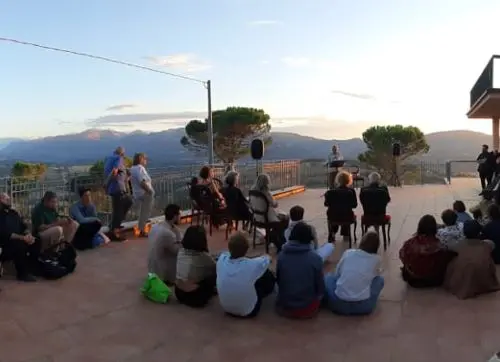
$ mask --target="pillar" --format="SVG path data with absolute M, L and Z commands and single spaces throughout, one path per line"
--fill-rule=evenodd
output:
M 497 151 L 499 150 L 500 138 L 499 133 L 500 123 L 500 119 L 499 117 L 495 117 L 493 118 L 492 119 L 492 134 L 493 140 L 492 144 L 493 150 Z

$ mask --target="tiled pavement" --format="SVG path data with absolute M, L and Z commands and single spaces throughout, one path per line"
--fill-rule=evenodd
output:
M 306 321 L 291 321 L 275 316 L 271 300 L 267 301 L 259 318 L 251 321 L 234 320 L 224 316 L 215 300 L 204 310 L 192 310 L 177 304 L 174 299 L 169 305 L 156 305 L 142 299 L 138 290 L 145 275 L 146 241 L 133 241 L 83 253 L 79 257 L 79 264 L 74 274 L 60 281 L 35 283 L 27 285 L 8 280 L 0 282 L 0 362 L 26 361 L 33 362 L 170 361 L 174 362 L 197 361 L 284 361 L 347 362 L 353 361 L 428 362 L 446 361 L 483 362 L 500 348 L 500 294 L 491 294 L 472 300 L 460 301 L 441 290 L 408 290 L 399 278 L 398 250 L 402 242 L 415 231 L 418 218 L 425 213 L 438 214 L 458 196 L 471 204 L 477 196 L 476 180 L 453 180 L 452 186 L 436 185 L 414 186 L 391 190 L 393 200 L 389 209 L 393 217 L 392 244 L 384 256 L 386 286 L 375 314 L 367 317 L 338 317 L 324 310 L 317 319 Z M 316 226 L 320 235 L 326 236 L 325 217 L 320 190 L 309 190 L 304 194 L 279 201 L 284 210 L 295 204 L 306 206 L 306 218 Z M 225 243 L 223 231 L 211 238 L 212 249 L 222 249 Z M 333 259 L 338 261 L 339 249 Z

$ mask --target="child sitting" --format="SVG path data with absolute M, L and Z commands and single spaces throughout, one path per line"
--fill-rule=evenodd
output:
M 471 214 L 467 213 L 465 205 L 463 201 L 458 200 L 453 203 L 453 209 L 457 216 L 457 223 L 464 223 L 465 221 L 472 220 Z
M 457 215 L 452 209 L 447 209 L 442 212 L 441 217 L 445 226 L 437 230 L 436 236 L 439 240 L 442 245 L 448 249 L 452 249 L 461 241 L 465 238 L 463 234 L 463 223 L 457 223 Z
M 262 300 L 273 292 L 275 283 L 275 277 L 268 268 L 271 262 L 271 258 L 267 255 L 253 258 L 246 257 L 249 246 L 248 239 L 244 234 L 239 232 L 233 235 L 229 240 L 228 247 L 230 253 L 222 253 L 217 260 L 217 287 L 220 303 L 225 312 L 232 316 L 248 318 L 257 316 L 261 307 Z
M 278 294 L 276 302 L 278 313 L 290 318 L 309 318 L 315 316 L 319 309 L 324 293 L 323 261 L 319 255 L 311 249 L 310 243 L 314 241 L 314 236 L 311 227 L 303 222 L 300 222 L 295 225 L 290 234 L 290 241 L 285 244 L 281 252 L 278 256 L 277 265 L 277 274 Z
M 325 276 L 326 301 L 329 308 L 332 312 L 343 315 L 364 315 L 372 313 L 376 306 L 380 294 L 384 286 L 384 281 L 383 277 L 379 275 L 379 268 L 381 260 L 380 256 L 377 254 L 380 243 L 379 235 L 374 231 L 369 231 L 363 237 L 358 249 L 350 249 L 345 251 L 337 266 L 336 271 Z
M 318 240 L 316 231 L 314 227 L 310 225 L 314 238 L 311 244 L 311 248 L 325 261 L 330 257 L 334 250 L 334 244 L 328 242 L 320 246 L 318 244 Z M 290 217 L 289 227 L 285 231 L 284 235 L 287 242 L 289 241 L 291 233 L 296 224 L 303 221 L 305 211 L 303 207 L 299 206 L 295 206 L 291 208 L 289 213 Z
M 463 229 L 466 239 L 460 242 L 453 250 L 458 254 L 448 265 L 444 282 L 444 287 L 453 294 L 462 299 L 470 298 L 485 293 L 496 291 L 500 289 L 500 285 L 496 275 L 496 271 L 494 263 L 490 256 L 494 246 L 491 241 L 483 241 L 479 239 L 481 227 L 476 221 L 467 221 L 464 225 Z

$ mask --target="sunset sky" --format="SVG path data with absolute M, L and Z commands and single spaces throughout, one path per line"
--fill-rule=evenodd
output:
M 368 127 L 375 124 L 401 124 L 418 126 L 425 132 L 458 129 L 467 129 L 491 133 L 491 120 L 467 120 L 469 92 L 491 55 L 500 52 L 498 37 L 499 0 L 421 0 L 417 1 L 371 0 L 141 0 L 49 0 L 45 1 L 18 0 L 0 2 L 0 37 L 11 38 L 110 57 L 204 80 L 211 79 L 213 84 L 213 109 L 236 105 L 263 108 L 271 115 L 274 130 L 288 131 L 321 138 L 356 138 Z M 0 125 L 3 130 L 0 137 L 37 137 L 76 132 L 89 128 L 155 131 L 184 126 L 189 119 L 206 117 L 206 89 L 198 83 L 93 60 L 0 41 Z

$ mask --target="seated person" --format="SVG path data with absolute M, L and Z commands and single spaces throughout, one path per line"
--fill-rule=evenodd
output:
M 177 256 L 181 247 L 182 235 L 178 225 L 180 221 L 180 207 L 175 204 L 168 204 L 164 211 L 165 220 L 153 226 L 148 236 L 149 243 L 148 262 L 148 272 L 155 274 L 168 285 L 175 285 L 176 275 Z
M 441 217 L 444 225 L 437 230 L 436 236 L 444 247 L 452 250 L 459 242 L 465 239 L 463 232 L 463 223 L 457 223 L 458 216 L 452 209 L 447 209 L 442 212 Z
M 262 215 L 255 213 L 257 211 L 264 212 L 266 208 L 266 201 L 269 206 L 267 216 L 267 220 L 272 226 L 272 241 L 280 252 L 281 247 L 285 241 L 284 235 L 284 231 L 288 226 L 288 216 L 278 210 L 278 204 L 274 199 L 270 192 L 270 177 L 266 174 L 260 174 L 257 178 L 255 183 L 251 188 L 251 190 L 257 190 L 265 196 L 265 200 L 260 197 L 250 195 L 249 199 L 252 210 L 254 210 L 254 218 L 257 223 L 265 223 L 266 221 Z
M 380 239 L 378 233 L 373 231 L 368 231 L 362 238 L 358 249 L 350 249 L 345 251 L 340 260 L 334 273 L 331 273 L 325 276 L 325 284 L 327 305 L 332 312 L 343 315 L 364 315 L 372 313 L 375 308 L 380 294 L 384 285 L 384 279 L 379 275 L 381 259 L 378 253 L 380 243 Z
M 249 248 L 249 244 L 247 236 L 242 233 L 235 233 L 229 240 L 228 245 L 229 253 L 222 253 L 217 260 L 217 289 L 220 303 L 225 312 L 232 316 L 248 318 L 257 316 L 261 308 L 262 300 L 273 292 L 275 283 L 275 277 L 269 269 L 271 258 L 267 255 L 251 258 L 245 256 Z
M 334 251 L 334 245 L 328 242 L 319 247 L 317 233 L 315 228 L 311 225 L 310 225 L 312 233 L 314 238 L 311 244 L 312 249 L 316 251 L 321 257 L 323 261 L 326 261 Z M 285 231 L 285 238 L 287 242 L 290 240 L 290 235 L 295 225 L 300 222 L 303 222 L 304 214 L 305 210 L 300 206 L 295 206 L 290 209 L 290 218 L 289 227 Z
M 490 192 L 484 192 L 484 190 L 481 194 L 482 198 L 477 205 L 474 206 L 470 208 L 470 210 L 471 214 L 475 215 L 475 219 L 477 218 L 481 225 L 485 225 L 489 220 L 488 219 L 488 209 L 490 205 L 494 204 L 493 198 L 493 194 Z
M 351 186 L 353 181 L 350 173 L 342 171 L 337 174 L 336 178 L 337 188 L 331 189 L 326 192 L 325 196 L 324 206 L 327 207 L 327 214 L 329 234 L 329 241 L 334 242 L 338 227 L 337 225 L 330 225 L 330 221 L 341 222 L 351 222 L 355 220 L 355 215 L 353 211 L 357 206 L 357 199 L 355 190 Z M 347 226 L 342 226 L 341 233 L 345 241 L 349 240 L 350 231 L 350 227 L 346 225 Z
M 225 180 L 226 184 L 222 192 L 226 201 L 228 211 L 231 215 L 234 220 L 248 221 L 252 219 L 252 214 L 250 208 L 249 202 L 243 194 L 239 186 L 239 174 L 235 171 L 229 171 L 226 176 Z
M 388 189 L 387 187 L 380 184 L 381 178 L 380 174 L 373 172 L 368 175 L 369 185 L 362 188 L 359 195 L 359 198 L 363 208 L 363 222 L 368 225 L 375 224 L 382 224 L 390 221 L 390 217 L 386 211 L 388 204 L 391 200 Z
M 498 205 L 492 204 L 488 208 L 489 222 L 483 227 L 482 234 L 482 238 L 485 239 L 490 240 L 494 243 L 495 247 L 491 254 L 493 260 L 495 264 L 500 264 L 500 209 Z
M 72 242 L 76 249 L 80 250 L 91 249 L 105 243 L 109 242 L 109 238 L 103 233 L 100 232 L 102 226 L 101 222 L 97 216 L 97 210 L 91 199 L 91 191 L 87 188 L 81 188 L 79 191 L 80 200 L 73 205 L 70 210 L 70 217 L 77 222 L 79 225 Z
M 35 270 L 37 259 L 40 249 L 40 242 L 32 236 L 26 224 L 18 212 L 12 209 L 10 197 L 5 193 L 0 193 L 0 246 L 1 250 L 0 261 L 13 261 L 15 267 L 18 280 L 28 282 L 37 281 L 32 274 Z
M 276 302 L 278 313 L 284 316 L 294 318 L 307 318 L 314 317 L 319 310 L 324 293 L 323 261 L 319 255 L 310 248 L 313 241 L 314 237 L 311 227 L 303 222 L 299 222 L 294 227 L 290 236 L 290 241 L 285 244 L 282 251 L 278 256 L 276 273 L 277 277 L 278 291 Z
M 467 213 L 465 205 L 463 201 L 458 200 L 453 203 L 453 211 L 456 213 L 457 217 L 457 223 L 463 223 L 466 221 L 473 220 L 473 219 L 469 213 Z
M 495 265 L 490 255 L 495 245 L 488 240 L 484 241 L 479 239 L 482 228 L 480 224 L 473 220 L 465 222 L 463 229 L 466 239 L 462 241 L 455 247 L 454 251 L 458 254 L 448 265 L 443 285 L 443 287 L 459 298 L 464 299 L 474 297 L 481 294 L 492 292 L 500 290 L 500 284 L 497 278 Z
M 221 185 L 215 181 L 214 176 L 214 172 L 212 168 L 208 166 L 203 166 L 200 171 L 199 175 L 201 180 L 200 184 L 207 186 L 210 190 L 221 208 L 225 208 L 225 199 L 221 191 Z
M 57 195 L 51 191 L 47 191 L 44 195 L 40 203 L 36 205 L 32 211 L 31 217 L 33 233 L 36 238 L 40 238 L 42 251 L 50 246 L 58 243 L 63 240 L 71 244 L 79 224 L 68 217 L 62 216 L 57 212 Z
M 416 234 L 405 242 L 399 252 L 400 259 L 403 265 L 402 269 L 402 277 L 411 287 L 418 288 L 434 287 L 442 285 L 446 268 L 448 263 L 455 254 L 447 250 L 436 237 L 437 229 L 437 223 L 435 219 L 432 215 L 424 215 L 419 221 Z
M 182 242 L 182 246 L 177 254 L 175 293 L 177 299 L 180 303 L 196 308 L 201 308 L 207 305 L 214 294 L 216 283 L 216 261 L 208 254 L 208 244 L 206 232 L 203 226 L 193 226 L 188 227 L 185 233 Z

